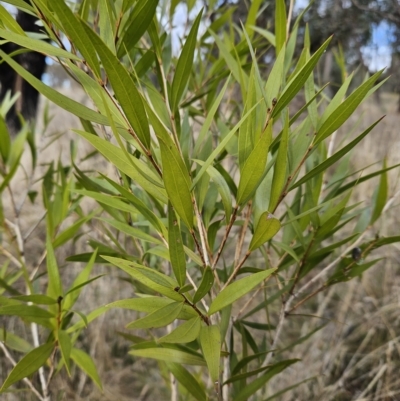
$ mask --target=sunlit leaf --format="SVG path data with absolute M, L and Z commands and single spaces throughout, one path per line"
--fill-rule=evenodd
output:
M 219 379 L 220 360 L 221 340 L 220 331 L 219 327 L 215 325 L 205 326 L 201 328 L 200 337 L 200 342 L 204 357 L 206 361 L 210 376 L 211 380 L 215 383 Z
M 4 382 L 0 389 L 0 393 L 4 392 L 8 388 L 13 384 L 32 374 L 37 371 L 40 367 L 44 365 L 50 356 L 53 351 L 54 347 L 54 343 L 46 343 L 34 349 L 22 358 L 12 370 Z
M 199 336 L 201 325 L 199 316 L 191 319 L 176 328 L 170 333 L 162 337 L 157 341 L 160 343 L 188 343 L 194 341 Z
M 277 269 L 270 269 L 257 273 L 236 281 L 229 285 L 223 290 L 219 293 L 213 301 L 209 309 L 208 314 L 211 315 L 215 313 L 234 302 L 249 292 L 258 285 L 271 275 Z
M 281 226 L 280 221 L 269 212 L 264 212 L 260 217 L 249 246 L 249 250 L 252 251 L 258 248 L 271 239 L 276 235 L 279 230 Z

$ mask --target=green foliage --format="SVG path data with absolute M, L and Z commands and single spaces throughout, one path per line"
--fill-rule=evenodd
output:
M 115 307 L 136 311 L 135 320 L 126 323 L 125 338 L 132 342 L 129 354 L 136 358 L 157 359 L 164 378 L 172 374 L 181 385 L 174 390 L 194 399 L 245 400 L 259 395 L 271 379 L 299 360 L 282 358 L 279 337 L 286 318 L 304 302 L 327 287 L 356 278 L 379 260 L 367 260 L 371 250 L 400 241 L 399 237 L 381 238 L 372 236 L 372 228 L 389 206 L 389 183 L 386 162 L 379 171 L 351 181 L 351 172 L 342 162 L 373 129 L 378 121 L 331 153 L 325 143 L 349 119 L 359 105 L 371 95 L 382 72 L 376 72 L 346 97 L 352 76 L 346 78 L 333 100 L 314 82 L 316 67 L 330 43 L 330 38 L 311 56 L 308 30 L 300 58 L 293 58 L 300 19 L 288 33 L 288 18 L 284 0 L 276 3 L 275 34 L 254 26 L 260 2 L 253 2 L 245 28 L 233 30 L 231 10 L 216 18 L 207 31 L 199 34 L 208 20 L 203 9 L 189 25 L 179 52 L 171 52 L 171 33 L 157 9 L 158 1 L 123 1 L 95 0 L 77 3 L 34 1 L 32 10 L 41 20 L 49 43 L 25 35 L 2 7 L 0 36 L 27 49 L 35 49 L 59 60 L 92 100 L 96 111 L 72 100 L 37 79 L 1 50 L 2 63 L 6 63 L 50 100 L 81 119 L 83 129 L 74 131 L 96 149 L 86 157 L 104 157 L 116 172 L 117 179 L 81 169 L 72 144 L 70 164 L 49 163 L 42 177 L 42 196 L 46 217 L 46 268 L 39 273 L 24 257 L 24 241 L 5 241 L 6 235 L 21 238 L 20 222 L 13 224 L 0 203 L 1 251 L 6 257 L 0 270 L 0 315 L 20 319 L 41 342 L 33 344 L 5 328 L 0 334 L 5 349 L 23 353 L 2 385 L 0 393 L 24 378 L 33 386 L 31 375 L 38 371 L 49 379 L 64 369 L 70 375 L 76 365 L 102 389 L 95 362 L 79 347 L 78 336 L 90 322 Z M 134 299 L 119 299 L 88 312 L 73 309 L 84 288 L 103 276 L 90 276 L 100 262 L 119 272 L 133 289 Z M 0 124 L 0 193 L 4 200 L 18 171 L 26 142 L 32 155 L 32 170 L 36 170 L 36 144 L 28 125 L 14 138 L 9 138 L 4 118 L 9 102 L 4 102 Z M 88 241 L 92 252 L 68 257 L 67 262 L 87 262 L 75 278 L 65 281 L 64 261 L 57 261 L 57 248 L 76 241 L 95 222 L 102 228 L 104 241 Z M 360 183 L 379 176 L 379 182 L 370 207 L 353 203 L 351 191 Z M 266 67 L 262 49 L 275 46 L 276 60 Z M 300 110 L 292 108 L 292 101 L 304 93 L 305 103 Z M 86 216 L 80 203 L 84 198 L 96 205 Z M 367 223 L 354 226 L 353 219 L 366 211 Z M 261 319 L 259 312 L 276 315 L 272 324 Z M 358 245 L 361 253 L 357 260 L 347 252 Z M 38 392 L 44 399 L 47 389 L 43 382 Z M 172 2 L 169 17 L 172 21 L 177 2 Z M 28 186 L 25 199 L 36 199 Z M 136 337 L 137 329 L 147 337 Z M 65 228 L 69 217 L 75 221 Z

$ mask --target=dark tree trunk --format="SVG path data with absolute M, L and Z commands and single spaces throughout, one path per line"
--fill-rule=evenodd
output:
M 7 114 L 6 121 L 12 135 L 17 133 L 21 127 L 20 115 L 26 120 L 31 121 L 35 119 L 36 115 L 39 97 L 39 92 L 18 75 L 7 63 L 3 62 L 0 66 L 0 99 L 2 102 L 8 90 L 12 95 L 20 91 L 20 97 Z M 16 61 L 38 79 L 41 79 L 46 67 L 45 56 L 40 53 L 30 51 L 18 55 L 14 57 Z M 19 10 L 16 19 L 24 31 L 38 33 L 43 29 L 36 24 L 37 20 L 34 16 L 30 15 Z M 12 43 L 7 43 L 1 46 L 1 49 L 8 54 L 18 50 L 19 46 Z

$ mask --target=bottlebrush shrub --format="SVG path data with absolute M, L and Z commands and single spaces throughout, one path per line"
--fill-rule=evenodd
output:
M 371 250 L 399 241 L 400 237 L 375 237 L 374 224 L 389 208 L 387 166 L 361 178 L 353 176 L 344 157 L 377 126 L 379 120 L 342 146 L 334 145 L 334 134 L 378 87 L 375 83 L 383 71 L 366 78 L 362 84 L 349 92 L 353 75 L 348 76 L 332 99 L 314 81 L 314 70 L 329 45 L 330 38 L 312 55 L 308 30 L 303 28 L 303 50 L 296 60 L 294 51 L 302 23 L 301 14 L 292 25 L 283 0 L 276 1 L 275 33 L 254 26 L 260 2 L 253 2 L 245 26 L 233 26 L 230 7 L 217 13 L 211 25 L 209 18 L 215 4 L 207 12 L 202 9 L 188 25 L 182 41 L 173 38 L 170 28 L 178 2 L 165 3 L 158 9 L 158 1 L 86 1 L 67 4 L 62 0 L 32 0 L 31 4 L 18 2 L 18 7 L 39 16 L 47 42 L 23 33 L 11 18 L 3 19 L 0 36 L 29 50 L 40 51 L 59 63 L 80 84 L 94 104 L 94 110 L 69 98 L 35 78 L 0 49 L 1 58 L 48 99 L 81 119 L 82 127 L 76 134 L 87 141 L 116 169 L 115 178 L 86 173 L 78 168 L 65 179 L 61 168 L 59 186 L 44 187 L 45 204 L 48 208 L 47 251 L 47 286 L 36 285 L 27 265 L 10 260 L 2 269 L 0 315 L 17 316 L 36 327 L 36 340 L 19 351 L 26 355 L 16 361 L 0 391 L 4 392 L 22 378 L 41 400 L 47 399 L 49 378 L 64 368 L 68 373 L 74 362 L 100 385 L 94 364 L 88 355 L 74 345 L 80 332 L 95 318 L 113 308 L 124 308 L 139 312 L 137 319 L 127 323 L 124 337 L 133 343 L 128 353 L 135 357 L 156 359 L 174 399 L 180 394 L 200 400 L 215 399 L 241 401 L 260 396 L 271 378 L 299 360 L 284 358 L 284 349 L 296 345 L 279 342 L 288 319 L 305 302 L 327 288 L 358 277 L 379 260 L 370 257 Z M 90 273 L 94 262 L 112 265 L 124 272 L 132 284 L 134 298 L 120 299 L 89 312 L 72 310 L 81 288 L 91 282 Z M 76 237 L 79 227 L 95 217 L 102 222 L 107 239 L 91 257 L 76 254 L 71 260 L 89 262 L 70 288 L 63 284 L 52 249 Z M 53 229 L 62 207 L 85 197 L 93 198 L 100 207 L 60 235 Z M 1 141 L 3 192 L 7 187 L 18 161 L 16 154 L 19 141 Z M 362 182 L 376 177 L 380 178 L 370 206 L 352 202 L 352 194 Z M 2 348 L 9 361 L 15 335 L 4 331 Z M 41 379 L 36 386 L 29 377 L 39 369 Z M 27 286 L 26 295 L 14 292 L 22 281 Z M 301 108 L 291 106 L 298 95 L 305 99 Z M 49 203 L 64 196 L 69 201 Z

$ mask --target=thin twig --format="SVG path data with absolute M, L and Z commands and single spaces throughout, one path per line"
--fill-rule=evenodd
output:
M 222 240 L 216 256 L 214 260 L 212 265 L 212 269 L 215 269 L 217 263 L 221 255 L 227 240 L 232 227 L 236 219 L 237 213 L 239 207 L 237 204 L 233 210 L 230 220 L 225 232 L 224 236 Z
M 249 222 L 251 217 L 252 206 L 252 202 L 250 201 L 247 206 L 247 210 L 243 226 L 239 237 L 239 241 L 237 243 L 236 249 L 235 251 L 234 266 L 239 262 L 240 256 L 242 252 L 243 245 Z

